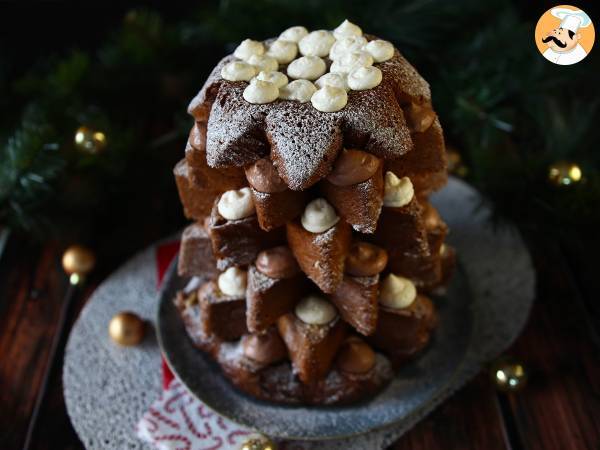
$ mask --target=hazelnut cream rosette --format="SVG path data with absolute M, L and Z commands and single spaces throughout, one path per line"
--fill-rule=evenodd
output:
M 343 343 L 337 355 L 335 363 L 336 369 L 341 376 L 362 391 L 374 392 L 381 388 L 392 376 L 392 370 L 387 358 L 375 352 L 373 348 L 366 342 L 357 336 L 349 336 Z
M 336 365 L 340 372 L 346 374 L 353 376 L 358 376 L 367 374 L 375 367 L 376 361 L 376 355 L 372 348 L 367 343 L 355 336 L 351 336 L 346 339 L 341 348 L 336 359 Z
M 302 272 L 289 248 L 285 246 L 277 246 L 260 252 L 257 257 L 255 263 L 249 267 L 248 276 L 248 284 L 246 301 L 247 315 L 247 328 L 255 334 L 263 331 L 276 322 L 280 316 L 292 310 L 301 297 L 305 294 L 308 287 L 308 281 Z
M 290 190 L 278 174 L 270 159 L 268 158 L 263 158 L 250 165 L 245 168 L 246 177 L 251 189 L 252 196 L 258 219 L 259 226 L 266 231 L 270 231 L 282 225 L 300 215 L 304 208 L 307 198 L 307 193 L 303 191 L 294 191 Z
M 336 308 L 321 296 L 311 295 L 304 298 L 298 303 L 293 311 L 279 318 L 277 323 L 279 331 L 287 347 L 289 356 L 292 362 L 295 371 L 302 382 L 306 384 L 312 384 L 324 378 L 331 367 L 335 356 L 346 335 L 346 327 L 344 322 L 340 320 Z
M 375 333 L 368 340 L 377 348 L 381 350 L 391 358 L 394 365 L 398 365 L 423 349 L 429 343 L 431 332 L 436 327 L 437 315 L 434 305 L 429 298 L 418 293 L 416 288 L 410 279 L 390 274 L 381 282 L 379 301 L 379 314 L 377 326 Z
M 247 275 L 246 271 L 237 267 L 230 267 L 219 275 L 216 280 L 206 282 L 199 288 L 198 296 L 201 312 L 201 325 L 206 335 L 215 336 L 225 341 L 237 339 L 248 332 L 246 325 L 246 308 L 245 294 L 247 283 Z
M 263 376 L 265 372 L 275 370 L 280 367 L 289 367 L 289 363 L 285 362 L 287 358 L 287 350 L 275 326 L 260 334 L 245 334 L 239 341 L 231 342 L 222 342 L 215 354 L 215 358 L 231 381 L 242 390 L 259 398 L 264 398 L 267 394 L 267 400 L 275 400 L 269 396 L 278 391 L 271 386 L 266 384 Z M 302 391 L 298 390 L 293 397 L 300 397 Z
M 277 327 L 271 327 L 263 333 L 259 334 L 251 334 L 243 336 L 241 340 L 242 349 L 245 357 L 260 365 L 267 366 L 287 359 L 287 349 L 276 328 Z
M 351 238 L 351 228 L 345 221 L 341 220 L 332 206 L 324 198 L 319 198 L 310 202 L 304 210 L 300 219 L 296 219 L 286 224 L 288 244 L 303 272 L 325 293 L 331 293 L 335 291 L 342 280 L 343 276 L 344 261 L 349 250 Z
M 219 269 L 223 270 L 231 266 L 244 266 L 252 263 L 261 249 L 284 242 L 283 230 L 277 230 L 270 232 L 266 232 L 260 228 L 250 188 L 246 187 L 241 189 L 228 191 L 222 194 L 215 202 L 208 224 L 208 233 L 211 240 L 213 252 Z
M 366 242 L 355 241 L 352 245 L 345 261 L 345 273 L 342 281 L 335 292 L 331 294 L 331 301 L 335 304 L 343 319 L 352 326 L 355 330 L 364 335 L 370 335 L 374 333 L 377 324 L 378 308 L 379 275 L 387 265 L 388 259 L 387 252 L 382 248 Z
M 192 167 L 206 164 L 206 140 L 207 124 L 204 122 L 194 122 L 189 134 L 188 141 L 188 145 L 186 145 L 185 154 L 185 158 Z
M 370 153 L 353 149 L 341 151 L 334 165 L 332 171 L 320 184 L 320 189 L 324 196 L 335 208 L 344 220 L 353 226 L 355 230 L 364 233 L 373 233 L 376 229 L 383 202 L 384 187 L 381 160 Z
M 202 154 L 202 157 L 198 159 L 193 159 L 189 161 L 192 165 L 194 162 L 201 163 L 203 158 L 206 164 L 206 122 L 194 122 L 188 138 L 188 142 L 189 142 L 192 149 L 197 150 L 196 156 L 198 157 Z M 185 156 L 188 157 L 187 147 Z

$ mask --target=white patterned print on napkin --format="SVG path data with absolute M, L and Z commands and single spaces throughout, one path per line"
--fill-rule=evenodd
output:
M 179 380 L 173 380 L 138 422 L 136 429 L 137 436 L 160 450 L 237 450 L 253 433 L 214 413 L 203 404 L 188 393 Z

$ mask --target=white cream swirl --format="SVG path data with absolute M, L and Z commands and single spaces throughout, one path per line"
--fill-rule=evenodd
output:
M 287 68 L 287 75 L 293 79 L 300 79 L 315 80 L 325 73 L 326 69 L 326 64 L 319 56 L 303 56 L 291 62 Z
M 301 222 L 304 229 L 312 233 L 322 233 L 333 227 L 339 220 L 339 219 L 333 207 L 323 198 L 317 198 L 309 203 L 306 207 L 301 217 Z
M 333 34 L 338 40 L 348 36 L 362 36 L 363 33 L 360 27 L 346 19 L 337 27 L 333 30 Z
M 348 75 L 348 86 L 353 90 L 359 91 L 371 89 L 379 85 L 382 80 L 382 74 L 381 70 L 373 66 L 367 67 L 360 67 L 351 71 Z
M 327 73 L 322 75 L 319 79 L 315 81 L 315 85 L 319 88 L 326 86 L 330 86 L 334 87 L 341 88 L 347 91 L 349 90 L 346 79 L 346 75 L 342 73 Z
M 279 97 L 279 90 L 274 83 L 257 79 L 253 79 L 243 92 L 243 98 L 248 102 L 254 104 L 262 104 L 271 103 Z
M 409 177 L 404 177 L 400 179 L 392 172 L 389 171 L 385 173 L 384 194 L 383 205 L 387 207 L 402 207 L 410 203 L 414 196 L 414 190 L 413 185 Z
M 311 102 L 314 108 L 322 112 L 334 112 L 339 111 L 346 106 L 348 99 L 347 93 L 345 89 L 327 85 L 326 85 L 318 90 L 317 90 L 311 98 Z
M 248 58 L 247 62 L 255 67 L 257 72 L 262 71 L 278 71 L 278 63 L 276 59 L 272 57 L 265 55 L 253 55 Z
M 330 72 L 335 73 L 349 73 L 356 69 L 363 67 L 370 67 L 373 63 L 373 59 L 371 55 L 364 51 L 356 51 L 343 54 L 340 58 L 333 61 L 330 68 Z
M 337 317 L 337 310 L 329 301 L 317 296 L 312 295 L 304 298 L 295 306 L 295 315 L 303 322 L 310 325 L 325 325 L 329 323 Z
M 222 217 L 228 220 L 236 220 L 248 217 L 255 214 L 255 208 L 252 197 L 250 188 L 246 187 L 238 190 L 229 190 L 222 194 L 217 204 L 217 210 Z
M 275 58 L 279 64 L 287 64 L 293 60 L 297 56 L 298 50 L 297 44 L 295 42 L 279 39 L 269 45 L 266 55 Z
M 412 281 L 406 278 L 392 274 L 389 274 L 383 281 L 380 286 L 379 303 L 389 308 L 396 309 L 401 309 L 409 307 L 414 301 L 416 299 L 417 293 L 416 287 Z
M 221 77 L 226 80 L 231 81 L 248 81 L 256 75 L 256 71 L 255 67 L 245 62 L 241 61 L 232 61 L 224 66 L 221 70 Z
M 361 51 L 366 44 L 367 46 L 367 41 L 364 37 L 360 36 L 347 36 L 336 41 L 331 48 L 329 54 L 329 58 L 333 61 L 341 58 L 344 54 L 357 51 Z
M 304 36 L 308 35 L 308 31 L 305 27 L 301 26 L 294 26 L 287 29 L 280 34 L 279 38 L 283 40 L 298 43 Z
M 262 55 L 265 51 L 263 43 L 261 42 L 249 39 L 246 39 L 240 43 L 240 45 L 234 50 L 234 56 L 240 59 L 244 60 L 248 60 L 251 56 L 256 55 Z
M 335 37 L 327 30 L 318 30 L 310 33 L 299 41 L 298 46 L 301 54 L 305 56 L 316 56 L 323 57 L 328 56 L 330 50 L 335 41 Z
M 390 42 L 382 40 L 374 40 L 365 45 L 364 50 L 368 52 L 373 57 L 374 61 L 378 63 L 386 61 L 392 58 L 394 54 L 394 46 Z
M 280 88 L 279 93 L 279 97 L 280 99 L 296 101 L 303 103 L 310 101 L 311 97 L 317 90 L 317 89 L 312 82 L 304 79 L 299 79 L 293 81 L 286 85 Z
M 237 267 L 231 267 L 219 275 L 217 282 L 219 289 L 223 294 L 234 297 L 241 297 L 245 296 L 247 284 L 247 272 Z
M 272 83 L 277 87 L 280 88 L 284 86 L 288 83 L 288 79 L 286 75 L 281 72 L 275 71 L 262 71 L 252 80 L 257 80 L 266 81 Z

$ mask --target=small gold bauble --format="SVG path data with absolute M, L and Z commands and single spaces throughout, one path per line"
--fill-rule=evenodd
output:
M 134 346 L 140 343 L 144 337 L 145 327 L 144 321 L 137 315 L 131 312 L 126 311 L 116 314 L 111 320 L 108 328 L 110 337 L 117 343 L 124 346 Z
M 498 389 L 505 392 L 514 392 L 520 390 L 526 385 L 528 377 L 525 366 L 517 360 L 510 358 L 502 358 L 492 365 L 491 374 L 493 380 L 497 388 Z
M 276 450 L 277 448 L 275 444 L 269 439 L 265 437 L 256 438 L 258 437 L 252 437 L 243 443 L 239 450 Z
M 448 172 L 458 176 L 463 177 L 467 175 L 468 171 L 467 167 L 463 164 L 461 154 L 453 148 L 454 147 L 447 147 Z
M 80 277 L 84 276 L 90 272 L 94 268 L 96 261 L 95 255 L 89 248 L 79 245 L 72 245 L 65 250 L 62 257 L 62 264 L 63 268 L 68 275 L 76 274 Z
M 576 163 L 565 161 L 559 161 L 549 166 L 548 174 L 548 178 L 551 183 L 557 186 L 568 186 L 579 182 L 582 178 L 582 172 L 580 168 Z
M 107 143 L 106 136 L 103 132 L 95 130 L 85 126 L 81 126 L 76 131 L 74 139 L 76 147 L 81 151 L 92 154 L 97 154 L 101 152 L 105 149 Z

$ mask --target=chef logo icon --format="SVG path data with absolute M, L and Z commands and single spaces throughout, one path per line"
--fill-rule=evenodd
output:
M 547 60 L 558 65 L 571 65 L 579 62 L 584 59 L 591 50 L 594 43 L 595 33 L 593 24 L 589 16 L 582 10 L 576 7 L 567 5 L 561 5 L 546 11 L 538 21 L 535 32 L 535 40 L 538 49 Z

